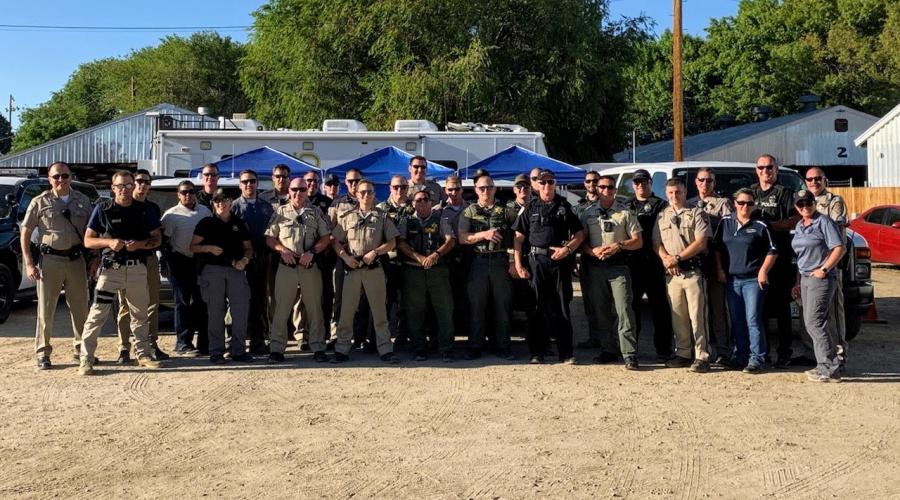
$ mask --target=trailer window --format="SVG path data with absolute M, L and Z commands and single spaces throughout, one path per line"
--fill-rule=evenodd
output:
M 455 171 L 458 170 L 458 165 L 456 161 L 450 160 L 428 160 L 432 162 L 451 169 Z

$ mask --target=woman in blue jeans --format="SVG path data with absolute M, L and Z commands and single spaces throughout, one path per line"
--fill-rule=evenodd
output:
M 743 367 L 744 373 L 759 373 L 763 368 L 767 351 L 765 318 L 763 311 L 769 281 L 768 274 L 776 259 L 776 250 L 768 226 L 763 222 L 751 217 L 755 204 L 754 193 L 749 189 L 743 188 L 734 193 L 735 213 L 724 217 L 717 228 L 715 236 L 718 279 L 725 284 L 726 300 L 730 315 L 734 340 L 733 367 Z

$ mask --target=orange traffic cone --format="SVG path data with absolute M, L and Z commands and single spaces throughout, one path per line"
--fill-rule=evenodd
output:
M 877 312 L 876 306 L 876 302 L 874 300 L 873 303 L 867 310 L 862 317 L 862 322 L 867 323 L 886 323 L 886 321 L 879 319 Z

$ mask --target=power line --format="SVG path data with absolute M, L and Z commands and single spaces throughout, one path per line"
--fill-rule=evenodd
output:
M 41 25 L 5 24 L 0 24 L 0 31 L 37 31 L 78 32 L 146 32 L 163 31 L 167 32 L 178 31 L 203 31 L 207 30 L 226 31 L 246 30 L 252 27 L 248 25 L 201 26 L 75 26 Z

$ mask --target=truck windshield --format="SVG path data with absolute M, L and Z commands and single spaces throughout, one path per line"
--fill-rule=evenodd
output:
M 6 199 L 6 195 L 14 193 L 16 187 L 8 185 L 0 185 L 0 218 L 6 218 L 9 214 L 9 205 Z
M 757 177 L 754 168 L 745 168 L 726 167 L 713 169 L 716 179 L 716 192 L 725 197 L 731 198 L 738 189 L 745 187 L 749 187 L 757 182 Z M 695 180 L 699 168 L 689 168 L 674 170 L 674 176 L 684 179 L 687 189 L 687 199 L 697 196 Z M 794 191 L 801 189 L 804 185 L 803 180 L 799 174 L 792 170 L 783 170 L 778 173 L 778 182 Z

